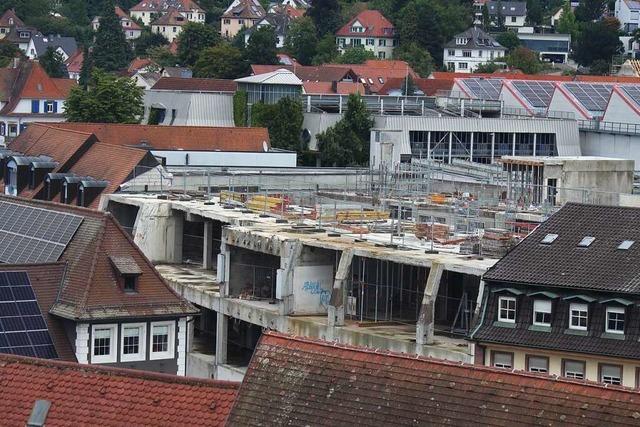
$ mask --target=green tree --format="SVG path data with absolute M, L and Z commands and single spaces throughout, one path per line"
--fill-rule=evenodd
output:
M 589 69 L 589 73 L 593 75 L 608 75 L 610 72 L 610 62 L 602 59 L 597 59 L 591 63 Z
M 234 79 L 248 74 L 250 70 L 245 60 L 244 60 L 242 51 L 232 46 L 228 43 L 223 42 L 216 46 L 204 49 L 201 53 L 193 69 L 195 77 L 206 78 Z
M 502 69 L 502 66 L 498 64 L 493 61 L 489 61 L 491 62 L 482 63 L 477 66 L 473 71 L 476 73 L 483 73 L 490 74 L 494 73 L 499 70 Z
M 342 55 L 337 58 L 337 62 L 343 64 L 362 64 L 367 60 L 376 58 L 373 52 L 364 48 L 363 46 L 357 46 L 355 47 L 347 48 Z
M 220 37 L 217 31 L 211 26 L 205 24 L 189 22 L 184 26 L 182 31 L 178 37 L 178 44 L 177 57 L 182 66 L 193 66 L 196 62 L 201 52 L 206 48 L 213 46 L 220 42 Z
M 26 22 L 30 19 L 45 16 L 47 16 L 51 11 L 52 2 L 49 0 L 0 0 L 0 11 L 4 11 L 8 9 L 15 9 L 16 15 Z
M 413 70 L 422 77 L 428 77 L 432 72 L 434 68 L 433 60 L 428 51 L 422 48 L 416 43 L 405 44 L 398 47 L 394 50 L 394 59 L 402 60 L 408 62 Z
M 249 64 L 261 64 L 272 65 L 280 63 L 277 57 L 277 50 L 276 46 L 277 42 L 277 37 L 274 28 L 270 26 L 262 26 L 253 31 L 246 46 L 245 55 Z
M 504 16 L 502 13 L 502 4 L 501 0 L 497 1 L 496 9 L 497 9 L 495 17 L 495 27 L 496 27 L 498 31 L 504 31 L 505 29 L 505 22 Z
M 147 51 L 151 48 L 159 46 L 164 46 L 169 44 L 168 40 L 162 34 L 153 32 L 148 28 L 144 28 L 141 33 L 140 37 L 134 40 L 135 50 L 135 56 L 143 57 L 147 55 Z
M 581 22 L 591 22 L 599 20 L 602 17 L 606 10 L 607 4 L 607 0 L 581 0 L 578 6 L 575 10 L 575 15 L 577 20 Z
M 90 21 L 88 16 L 87 3 L 85 0 L 66 0 L 62 5 L 60 10 L 61 14 L 74 24 L 77 25 L 89 25 Z
M 529 25 L 533 26 L 542 24 L 544 17 L 544 10 L 542 2 L 539 0 L 527 0 L 527 20 Z
M 144 111 L 143 100 L 144 90 L 136 85 L 135 81 L 127 77 L 118 77 L 100 70 L 95 70 L 92 76 L 92 82 L 85 91 L 80 85 L 72 89 L 65 103 L 65 116 L 69 122 L 121 123 L 139 123 Z
M 522 70 L 526 74 L 536 74 L 541 70 L 542 66 L 537 53 L 525 47 L 518 47 L 513 50 L 506 59 L 507 64 L 511 67 Z
M 577 21 L 574 13 L 569 1 L 566 1 L 563 7 L 561 15 L 557 22 L 556 29 L 559 33 L 564 34 L 571 34 L 574 43 L 578 35 L 579 29 Z
M 147 56 L 157 64 L 162 67 L 172 67 L 178 65 L 178 60 L 177 56 L 172 53 L 166 46 L 158 46 L 147 49 Z
M 521 45 L 521 42 L 514 31 L 506 31 L 505 32 L 499 33 L 496 37 L 496 41 L 501 45 L 510 51 L 513 50 Z
M 307 10 L 306 15 L 312 19 L 316 27 L 319 39 L 328 34 L 333 35 L 339 27 L 341 22 L 341 8 L 338 0 L 316 0 L 318 1 L 313 1 L 311 7 Z
M 295 99 L 288 97 L 283 97 L 275 104 L 264 104 L 260 103 L 252 105 L 250 113 L 252 126 L 267 127 L 271 143 L 273 147 L 301 152 L 307 148 L 301 146 L 301 139 L 303 118 L 303 112 L 301 102 Z
M 83 61 L 79 78 L 79 86 L 86 90 L 90 82 L 94 67 L 93 55 L 89 47 L 85 45 L 83 49 Z
M 316 47 L 316 54 L 311 62 L 315 65 L 317 65 L 334 62 L 339 55 L 339 54 L 335 40 L 335 38 L 332 34 L 328 34 L 321 39 L 320 39 Z
M 484 31 L 488 31 L 487 32 L 491 30 L 491 20 L 489 12 L 488 4 L 486 2 L 482 7 L 482 24 Z
M 336 124 L 317 136 L 321 162 L 326 165 L 335 166 L 345 166 L 366 165 L 369 159 L 370 130 L 373 125 L 373 121 L 362 98 L 356 94 L 351 94 L 348 99 L 347 110 L 343 118 Z
M 0 67 L 4 68 L 9 65 L 14 58 L 18 56 L 22 56 L 22 51 L 15 45 L 5 40 L 0 40 Z
M 603 60 L 609 63 L 613 56 L 621 52 L 622 44 L 619 39 L 618 33 L 618 29 L 607 20 L 591 23 L 585 23 L 582 30 L 579 35 L 574 50 L 574 58 L 580 65 L 589 66 L 596 60 Z
M 120 21 L 115 12 L 115 6 L 111 0 L 107 0 L 100 19 L 100 25 L 96 33 L 93 53 L 93 57 L 95 66 L 109 72 L 117 71 L 127 67 L 132 56 L 130 47 L 126 40 Z
M 49 77 L 54 78 L 62 78 L 67 76 L 67 70 L 65 65 L 63 56 L 56 50 L 52 46 L 48 46 L 44 54 L 39 57 L 40 64 L 43 68 Z
M 292 55 L 303 65 L 310 65 L 317 52 L 318 41 L 316 28 L 310 17 L 303 17 L 293 21 L 290 25 L 285 40 L 284 47 L 287 52 Z

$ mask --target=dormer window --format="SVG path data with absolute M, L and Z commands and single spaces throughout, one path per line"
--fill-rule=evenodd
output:
M 569 328 L 577 330 L 587 330 L 588 320 L 588 308 L 587 304 L 581 303 L 570 303 L 569 324 Z
M 468 39 L 466 38 L 457 38 L 456 40 L 456 44 L 459 45 L 466 45 L 468 41 Z
M 122 290 L 127 293 L 134 293 L 138 292 L 138 280 L 142 273 L 142 271 L 133 257 L 129 255 L 122 256 L 109 256 L 109 259 L 116 274 L 118 282 Z
M 625 311 L 623 307 L 607 307 L 606 312 L 606 332 L 609 333 L 620 334 L 624 334 Z
M 551 326 L 551 300 L 534 299 L 534 305 L 533 324 L 540 326 Z
M 499 299 L 498 319 L 500 322 L 515 323 L 516 313 L 516 301 L 515 297 L 511 297 L 501 296 Z

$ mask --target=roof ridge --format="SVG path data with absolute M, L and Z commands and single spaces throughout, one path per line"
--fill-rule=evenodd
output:
M 628 387 L 607 385 L 598 383 L 577 380 L 554 376 L 543 376 L 524 371 L 499 369 L 482 365 L 471 364 L 460 362 L 456 362 L 419 355 L 410 355 L 406 353 L 400 353 L 389 350 L 365 347 L 360 347 L 342 343 L 325 341 L 311 338 L 285 334 L 277 331 L 267 329 L 263 334 L 260 341 L 266 336 L 270 336 L 282 339 L 296 341 L 310 344 L 314 344 L 328 348 L 335 348 L 362 353 L 392 357 L 407 360 L 417 360 L 446 366 L 467 368 L 478 371 L 489 372 L 496 374 L 503 374 L 513 377 L 527 377 L 545 381 L 558 382 L 574 385 L 592 387 L 600 389 L 611 389 L 618 391 L 634 394 L 640 394 L 640 390 L 635 389 Z
M 19 268 L 23 269 L 27 269 L 33 267 L 51 266 L 56 265 L 66 265 L 68 262 L 59 261 L 54 262 L 41 262 L 25 264 L 3 264 L 5 263 L 0 264 L 0 270 L 7 270 L 13 268 L 19 269 Z
M 64 127 L 59 127 L 47 122 L 34 122 L 29 125 L 34 126 L 43 127 L 48 129 L 57 130 L 62 130 L 88 136 L 90 136 L 93 134 L 83 131 L 81 131 Z M 40 139 L 39 137 L 38 140 Z
M 6 194 L 0 194 L 0 201 L 4 199 L 4 201 L 22 204 L 40 206 L 41 209 L 50 209 L 64 212 L 68 210 L 75 211 L 79 211 L 77 215 L 89 216 L 93 218 L 101 218 L 112 215 L 108 212 L 100 211 L 100 210 L 73 205 L 37 199 L 29 199 L 21 197 L 5 195 Z
M 0 363 L 6 364 L 13 363 L 46 367 L 60 370 L 69 369 L 82 372 L 90 372 L 98 374 L 118 376 L 117 375 L 133 378 L 155 380 L 179 384 L 186 384 L 215 385 L 227 389 L 237 389 L 240 383 L 238 382 L 191 377 L 141 370 L 125 368 L 120 368 L 90 364 L 81 364 L 73 362 L 5 354 L 0 354 Z

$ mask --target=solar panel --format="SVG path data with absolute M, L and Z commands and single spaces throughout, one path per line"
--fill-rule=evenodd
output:
M 588 83 L 564 83 L 564 88 L 572 94 L 574 98 L 590 112 L 595 113 L 603 112 L 606 108 L 613 86 L 612 84 Z
M 467 88 L 473 98 L 487 100 L 498 100 L 502 84 L 502 79 L 469 78 L 470 79 L 463 79 L 462 82 Z
M 53 211 L 7 202 L 0 202 L 0 251 L 0 263 L 13 263 L 17 264 L 50 262 L 57 261 L 83 220 L 81 216 Z
M 58 358 L 55 348 L 26 272 L 0 272 L 0 287 L 3 291 L 4 299 L 0 301 L 0 353 L 46 358 Z M 7 290 L 11 294 L 12 298 L 6 298 Z
M 533 107 L 536 108 L 547 108 L 551 101 L 555 87 L 554 82 L 542 81 L 512 81 L 511 83 L 521 97 Z
M 618 87 L 632 100 L 639 106 L 640 106 L 640 86 L 634 85 L 622 85 Z

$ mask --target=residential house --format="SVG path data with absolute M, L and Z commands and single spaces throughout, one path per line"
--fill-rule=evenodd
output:
M 158 72 L 136 71 L 131 78 L 135 81 L 136 85 L 143 88 L 145 91 L 151 89 L 163 76 Z
M 616 0 L 615 5 L 615 16 L 620 23 L 622 30 L 628 34 L 633 33 L 638 27 L 640 23 L 640 1 L 632 0 Z
M 75 54 L 69 57 L 65 62 L 65 66 L 68 74 L 68 78 L 78 81 L 80 77 L 82 71 L 82 67 L 84 60 L 84 53 L 82 49 L 78 49 Z
M 182 31 L 182 27 L 186 25 L 189 21 L 184 15 L 175 8 L 172 8 L 151 23 L 151 28 L 152 32 L 163 35 L 169 42 L 173 42 L 179 35 Z
M 176 9 L 188 22 L 204 23 L 206 16 L 205 11 L 194 0 L 143 0 L 129 10 L 130 17 L 134 19 L 138 19 L 142 21 L 144 25 L 148 26 L 156 19 L 169 12 L 170 9 Z
M 0 40 L 5 38 L 15 27 L 22 27 L 26 24 L 17 16 L 14 9 L 7 9 L 0 18 Z
M 282 0 L 279 4 L 286 7 L 290 7 L 296 9 L 300 9 L 304 10 L 309 8 L 310 7 L 310 3 L 308 1 L 304 0 Z
M 527 11 L 526 1 L 488 1 L 486 4 L 487 6 L 492 26 L 497 27 L 501 25 L 497 20 L 501 20 L 503 27 L 524 27 L 526 23 Z
M 293 20 L 290 15 L 283 13 L 267 13 L 259 22 L 245 32 L 245 43 L 247 43 L 255 30 L 262 27 L 268 26 L 273 28 L 277 38 L 276 47 L 279 49 L 284 47 L 284 43 L 289 25 Z
M 3 218 L 0 228 L 0 234 L 7 248 L 21 248 L 0 254 L 0 275 L 5 291 L 8 287 L 14 292 L 3 292 L 3 306 L 2 323 L 7 325 L 0 334 L 3 352 L 45 358 L 59 358 L 84 364 L 96 364 L 181 375 L 185 375 L 188 331 L 187 322 L 198 310 L 174 292 L 110 213 L 62 204 L 0 196 L 0 213 Z M 5 171 L 9 170 L 14 158 L 7 163 Z
M 69 57 L 73 56 L 78 49 L 76 41 L 73 37 L 64 37 L 57 35 L 44 36 L 38 33 L 32 36 L 27 49 L 26 54 L 29 59 L 35 59 L 43 55 L 50 46 L 61 55 L 65 62 Z
M 227 38 L 232 38 L 243 28 L 251 28 L 265 17 L 266 13 L 263 7 L 258 0 L 234 0 L 221 16 L 221 34 Z
M 373 52 L 376 57 L 380 59 L 391 59 L 393 56 L 393 51 L 398 42 L 394 25 L 377 10 L 366 10 L 361 12 L 336 32 L 336 41 L 339 51 L 342 52 L 349 48 L 362 46 L 366 50 Z
M 142 27 L 138 23 L 131 19 L 131 17 L 118 6 L 116 4 L 115 8 L 115 12 L 119 19 L 127 40 L 132 40 L 136 39 L 141 36 L 142 31 Z M 100 17 L 96 16 L 92 21 L 92 27 L 94 31 L 97 31 L 100 25 Z
M 0 69 L 0 136 L 11 138 L 18 136 L 29 123 L 37 121 L 42 122 L 59 122 L 65 120 L 63 113 L 65 101 L 72 87 L 76 85 L 76 81 L 71 79 L 64 79 L 50 78 L 37 61 L 15 61 L 12 67 Z
M 186 67 L 179 67 L 165 67 L 161 69 L 161 73 L 162 77 L 179 78 L 183 79 L 187 79 L 192 78 L 193 74 L 191 69 Z
M 472 338 L 476 345 L 476 363 L 506 369 L 543 373 L 560 377 L 601 382 L 605 384 L 640 387 L 640 288 L 638 284 L 638 264 L 634 261 L 640 254 L 640 231 L 635 225 L 640 219 L 640 208 L 588 205 L 568 203 L 534 231 L 483 276 L 484 285 L 483 300 Z
M 260 425 L 266 420 L 275 420 L 284 425 L 316 425 L 320 419 L 325 425 L 494 425 L 498 424 L 547 425 L 554 424 L 637 425 L 637 401 L 640 395 L 637 391 L 615 387 L 607 387 L 564 379 L 546 378 L 542 376 L 444 361 L 437 359 L 285 335 L 267 331 L 260 339 L 228 419 L 228 425 Z M 294 396 L 296 404 L 291 404 L 290 396 Z M 318 404 L 319 399 L 331 408 Z
M 506 49 L 497 42 L 494 37 L 486 33 L 477 26 L 473 26 L 465 31 L 456 35 L 444 46 L 443 65 L 451 71 L 463 73 L 472 73 L 480 64 L 485 64 L 491 61 L 498 61 L 506 56 Z
M 517 35 L 521 45 L 537 53 L 542 61 L 557 63 L 566 63 L 571 49 L 571 34 L 547 33 L 524 33 L 520 32 Z
M 16 46 L 23 52 L 26 54 L 28 52 L 30 43 L 32 38 L 37 35 L 42 36 L 42 35 L 36 28 L 24 26 L 16 26 L 11 29 L 11 31 L 5 36 L 4 40 L 8 41 Z
M 36 359 L 10 355 L 0 355 L 0 376 L 4 379 L 0 385 L 0 394 L 5 397 L 0 401 L 0 410 L 3 414 L 3 423 L 10 425 L 24 425 L 59 426 L 64 424 L 89 425 L 98 423 L 102 425 L 133 425 L 144 427 L 163 425 L 178 425 L 186 420 L 190 426 L 223 427 L 237 394 L 238 383 L 205 379 L 183 378 L 147 372 L 82 365 L 61 361 Z

